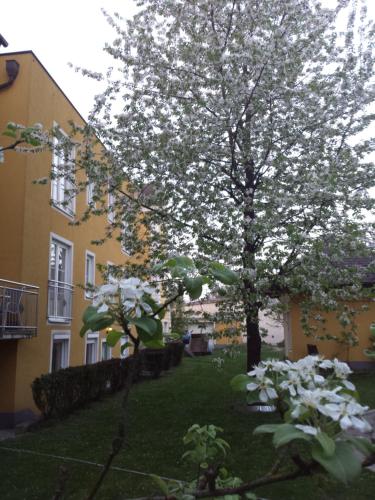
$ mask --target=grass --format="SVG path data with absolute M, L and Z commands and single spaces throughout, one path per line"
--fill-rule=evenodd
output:
M 183 360 L 183 365 L 158 380 L 147 381 L 137 385 L 132 390 L 129 403 L 129 441 L 114 462 L 116 466 L 177 479 L 193 479 L 194 473 L 189 465 L 180 461 L 183 451 L 182 438 L 187 428 L 194 423 L 212 423 L 225 429 L 223 436 L 231 445 L 231 452 L 226 465 L 231 472 L 245 480 L 253 479 L 267 471 L 273 463 L 275 453 L 269 436 L 253 436 L 252 431 L 258 424 L 277 422 L 277 416 L 272 414 L 248 414 L 243 411 L 243 395 L 232 392 L 229 385 L 231 377 L 242 371 L 245 364 L 244 352 L 239 358 L 226 361 L 224 369 L 219 372 L 213 368 L 210 356 Z M 84 499 L 100 469 L 90 465 L 65 462 L 61 459 L 28 454 L 24 452 L 6 451 L 2 447 L 75 458 L 100 463 L 105 460 L 116 428 L 121 401 L 120 394 L 96 403 L 62 421 L 55 421 L 33 433 L 27 433 L 11 440 L 0 443 L 0 499 L 5 500 L 32 500 L 51 499 L 55 490 L 59 467 L 63 463 L 70 469 L 65 499 Z M 258 490 L 258 494 L 264 498 L 283 500 L 346 500 L 373 499 L 375 495 L 375 473 L 366 472 L 353 484 L 347 488 L 328 479 L 323 475 L 270 486 Z M 119 471 L 110 471 L 97 497 L 104 500 L 144 496 L 159 492 L 150 478 Z M 374 377 L 370 375 L 356 375 L 354 381 L 363 397 L 363 402 L 375 407 Z M 264 349 L 264 357 L 275 354 L 268 349 Z

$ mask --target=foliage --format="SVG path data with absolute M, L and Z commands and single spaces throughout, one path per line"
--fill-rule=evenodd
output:
M 374 169 L 368 158 L 374 147 L 373 139 L 363 139 L 374 117 L 369 107 L 373 99 L 373 23 L 367 19 L 364 2 L 338 0 L 332 8 L 322 7 L 317 0 L 289 0 L 262 2 L 251 0 L 185 2 L 164 0 L 141 0 L 139 13 L 129 21 L 106 15 L 117 34 L 114 42 L 105 49 L 113 58 L 116 71 L 91 75 L 106 82 L 106 89 L 97 97 L 88 126 L 81 131 L 89 145 L 92 130 L 99 136 L 109 153 L 85 155 L 79 165 L 95 183 L 99 199 L 109 192 L 114 198 L 114 221 L 107 234 L 126 224 L 134 253 L 150 244 L 150 259 L 164 258 L 175 252 L 215 259 L 239 270 L 241 279 L 226 291 L 228 302 L 235 304 L 237 319 L 246 317 L 247 333 L 251 346 L 251 363 L 259 361 L 260 340 L 257 317 L 259 308 L 273 307 L 272 296 L 285 290 L 312 298 L 315 305 L 339 304 L 343 294 L 337 291 L 330 293 L 333 284 L 360 283 L 360 273 L 354 266 L 349 270 L 338 264 L 347 256 L 362 253 L 367 228 L 363 209 L 371 210 L 374 206 L 368 190 L 374 183 Z M 138 238 L 140 224 L 146 226 L 149 237 L 147 244 Z M 199 294 L 201 283 L 199 279 L 185 285 Z M 342 32 L 337 31 L 338 17 L 348 23 Z M 346 297 L 358 295 L 358 290 L 345 287 Z M 210 270 L 219 278 L 220 264 Z M 125 180 L 131 187 L 125 192 L 121 185 Z M 140 208 L 144 209 L 142 220 L 137 215 Z
M 247 375 L 239 375 L 232 380 L 233 389 L 248 391 L 248 401 L 255 401 L 258 397 L 261 402 L 269 402 L 277 407 L 284 420 L 282 424 L 262 425 L 255 429 L 254 433 L 269 433 L 273 435 L 273 445 L 277 449 L 301 440 L 306 443 L 312 459 L 336 479 L 346 484 L 359 475 L 361 471 L 361 460 L 354 450 L 359 450 L 365 457 L 375 453 L 375 446 L 365 438 L 351 437 L 341 432 L 353 428 L 366 433 L 372 428 L 363 417 L 368 408 L 359 404 L 355 386 L 347 379 L 351 371 L 349 367 L 336 359 L 332 361 L 315 356 L 309 356 L 294 363 L 287 361 L 269 360 L 263 362 Z
M 4 163 L 4 151 L 13 150 L 23 153 L 38 153 L 43 151 L 50 147 L 52 143 L 52 136 L 47 132 L 43 130 L 43 126 L 39 123 L 33 125 L 28 127 L 20 124 L 16 124 L 12 122 L 8 122 L 5 129 L 1 135 L 11 138 L 14 141 L 6 146 L 0 146 L 0 163 Z
M 124 386 L 129 363 L 133 361 L 130 358 L 126 360 L 114 359 L 93 364 L 73 367 L 63 369 L 47 374 L 42 375 L 34 380 L 32 384 L 32 391 L 34 400 L 36 405 L 44 417 L 51 417 L 53 416 L 62 417 L 67 415 L 73 411 L 84 406 L 88 403 L 101 398 L 103 395 L 121 390 Z
M 142 350 L 138 359 L 132 356 L 124 359 L 113 359 L 92 364 L 72 367 L 42 375 L 34 380 L 32 384 L 33 397 L 36 405 L 45 418 L 65 416 L 93 401 L 100 399 L 106 394 L 114 393 L 123 389 L 129 372 L 129 363 L 135 363 L 135 369 L 133 373 L 133 381 L 140 381 L 145 373 L 150 373 L 153 378 L 157 378 L 161 372 L 177 366 L 181 363 L 184 347 L 181 342 L 168 342 L 163 349 L 156 350 L 148 349 Z
M 207 469 L 209 465 L 208 464 L 220 463 L 225 456 L 229 448 L 229 444 L 217 435 L 224 430 L 213 425 L 207 425 L 201 426 L 195 424 L 189 428 L 183 439 L 183 443 L 193 448 L 192 450 L 186 451 L 183 455 L 183 459 L 187 460 L 203 469 Z
M 375 359 L 375 323 L 372 323 L 370 327 L 370 338 L 371 346 L 369 349 L 365 349 L 364 352 L 364 354 L 368 357 L 372 359 Z
M 177 295 L 163 304 L 158 303 L 157 295 L 157 289 L 136 277 L 126 278 L 109 277 L 108 282 L 97 289 L 94 294 L 93 304 L 86 309 L 82 317 L 83 323 L 80 333 L 82 338 L 88 331 L 97 331 L 106 328 L 110 328 L 107 338 L 108 345 L 113 347 L 124 335 L 129 336 L 137 353 L 140 343 L 151 349 L 160 349 L 164 347 L 164 340 L 162 322 L 166 307 L 181 297 L 185 292 L 192 298 L 197 298 L 202 292 L 202 284 L 218 280 L 227 284 L 234 284 L 238 279 L 237 274 L 224 266 L 212 262 L 206 267 L 198 269 L 192 259 L 182 256 L 177 256 L 155 266 L 155 272 L 162 273 L 168 273 L 178 284 Z M 111 326 L 120 325 L 120 329 L 115 329 Z M 131 327 L 135 328 L 137 335 L 132 332 Z M 219 274 L 216 269 L 220 269 Z
M 253 429 L 260 424 L 280 422 L 277 413 L 246 413 L 242 394 L 233 392 L 227 381 L 242 370 L 246 357 L 243 345 L 239 359 L 227 359 L 222 371 L 216 371 L 207 357 L 184 358 L 182 365 L 169 376 L 135 385 L 130 395 L 128 421 L 129 434 L 125 445 L 114 464 L 131 470 L 147 472 L 190 482 L 196 477 L 196 468 L 187 462 L 182 462 L 180 457 L 185 450 L 180 440 L 193 423 L 211 423 L 226 430 L 221 436 L 232 446 L 223 465 L 230 474 L 242 478 L 258 478 L 272 466 L 277 452 L 272 445 L 270 435 L 262 434 L 253 435 Z M 52 459 L 47 455 L 73 457 L 99 464 L 103 462 L 107 448 L 116 431 L 117 419 L 122 403 L 122 395 L 120 392 L 73 414 L 68 419 L 51 421 L 36 432 L 29 432 L 18 435 L 17 439 L 3 441 L 0 459 L 0 497 L 5 500 L 17 500 L 21 498 L 51 498 L 56 485 L 57 469 L 65 461 L 56 458 Z M 363 474 L 348 487 L 339 486 L 336 481 L 321 474 L 314 474 L 262 487 L 257 493 L 257 497 L 271 499 L 300 499 L 311 500 L 338 499 L 344 495 L 345 500 L 365 499 L 375 487 L 375 477 L 371 471 L 364 470 Z M 156 492 L 155 484 L 146 475 L 140 480 L 140 475 L 120 471 L 114 468 L 102 486 L 97 498 L 118 498 L 120 493 L 128 498 L 149 497 Z M 71 462 L 67 466 L 70 472 L 64 496 L 70 500 L 80 500 L 86 498 L 90 487 L 98 474 L 98 467 Z M 374 408 L 373 374 L 356 373 L 351 378 L 361 395 L 362 403 Z M 263 359 L 277 355 L 270 347 L 264 346 Z M 24 454 L 18 449 L 37 450 L 39 455 Z

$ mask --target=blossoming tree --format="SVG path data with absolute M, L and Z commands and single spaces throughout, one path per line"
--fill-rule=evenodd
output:
M 323 7 L 317 0 L 276 0 L 261 2 L 250 0 L 175 0 L 140 0 L 140 12 L 128 22 L 107 16 L 119 36 L 105 50 L 114 57 L 114 67 L 104 75 L 85 73 L 104 82 L 106 88 L 97 98 L 86 133 L 94 129 L 107 149 L 102 162 L 88 153 L 81 163 L 100 190 L 108 190 L 113 197 L 114 226 L 127 228 L 128 236 L 136 227 L 139 208 L 144 208 L 144 220 L 154 238 L 152 249 L 156 255 L 165 255 L 172 250 L 217 259 L 239 269 L 242 277 L 231 295 L 246 323 L 249 368 L 260 361 L 259 309 L 268 306 L 270 293 L 288 288 L 293 293 L 302 292 L 323 303 L 332 299 L 327 292 L 330 284 L 343 282 L 342 269 L 332 267 L 332 259 L 323 252 L 323 238 L 329 238 L 331 254 L 337 258 L 358 252 L 357 238 L 362 234 L 363 210 L 374 207 L 367 190 L 374 182 L 374 169 L 368 158 L 374 143 L 363 134 L 373 119 L 369 106 L 373 99 L 373 24 L 366 19 L 365 2 L 338 0 L 332 8 Z M 137 251 L 143 244 L 134 237 L 130 245 Z M 347 23 L 343 32 L 338 32 L 337 19 Z M 124 192 L 121 187 L 124 180 L 130 181 L 129 191 Z

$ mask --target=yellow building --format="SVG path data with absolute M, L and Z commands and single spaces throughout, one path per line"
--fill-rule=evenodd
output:
M 34 185 L 32 180 L 49 176 L 52 164 L 59 162 L 50 151 L 34 154 L 23 154 L 10 150 L 4 152 L 3 161 L 0 165 L 0 350 L 0 428 L 9 427 L 33 418 L 37 412 L 32 396 L 30 385 L 35 378 L 41 374 L 69 366 L 90 363 L 120 355 L 118 346 L 111 352 L 105 342 L 105 333 L 91 333 L 83 340 L 79 335 L 82 313 L 91 301 L 90 295 L 76 285 L 99 284 L 101 279 L 96 264 L 122 264 L 129 258 L 121 249 L 120 243 L 113 238 L 101 246 L 92 245 L 91 241 L 103 237 L 108 216 L 93 217 L 81 226 L 68 225 L 86 208 L 91 195 L 90 190 L 79 194 L 65 205 L 65 178 L 58 179 L 45 185 Z M 84 120 L 34 54 L 29 51 L 0 55 L 0 131 L 4 130 L 9 121 L 26 125 L 41 123 L 46 130 L 57 125 L 63 133 L 69 131 L 69 120 L 81 126 Z M 11 140 L 3 136 L 0 143 L 5 147 Z
M 344 337 L 342 333 L 349 330 L 344 328 L 337 316 L 337 312 L 325 313 L 317 310 L 313 312 L 309 325 L 316 329 L 312 336 L 305 336 L 301 321 L 303 315 L 302 306 L 302 299 L 297 297 L 289 301 L 288 311 L 284 316 L 285 354 L 287 358 L 294 361 L 308 355 L 308 346 L 322 355 L 331 359 L 335 357 L 350 364 L 355 369 L 375 368 L 375 362 L 366 357 L 363 351 L 371 347 L 370 336 L 370 325 L 375 322 L 375 299 L 373 294 L 366 294 L 366 298 L 346 303 L 348 310 L 359 312 L 353 317 L 356 327 L 356 336 L 359 344 L 353 346 L 334 340 L 322 340 L 318 338 L 327 334 L 343 339 Z M 375 283 L 375 273 L 366 272 L 362 283 L 366 290 L 371 290 Z M 359 266 L 366 268 L 371 260 L 365 257 L 355 259 Z

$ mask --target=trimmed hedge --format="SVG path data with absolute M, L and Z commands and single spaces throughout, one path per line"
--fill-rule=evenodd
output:
M 93 364 L 73 367 L 62 369 L 52 373 L 42 375 L 34 380 L 32 384 L 32 391 L 34 400 L 36 405 L 44 417 L 58 416 L 63 417 L 75 410 L 82 407 L 91 401 L 99 400 L 104 394 L 113 393 L 123 388 L 125 383 L 127 373 L 129 369 L 129 363 L 132 362 L 131 357 L 124 360 L 114 359 Z
M 106 394 L 121 390 L 124 386 L 132 362 L 138 363 L 133 372 L 133 382 L 139 381 L 146 372 L 157 378 L 163 370 L 167 370 L 172 366 L 177 366 L 181 361 L 184 348 L 183 344 L 179 342 L 170 342 L 162 349 L 142 349 L 138 358 L 131 356 L 125 359 L 113 359 L 92 364 L 67 368 L 51 373 L 42 375 L 34 380 L 31 387 L 35 404 L 45 418 L 56 416 L 63 417 L 93 401 L 100 399 Z

